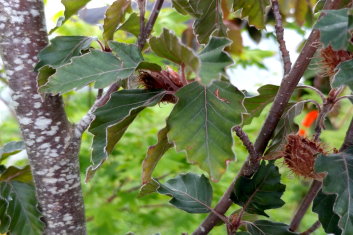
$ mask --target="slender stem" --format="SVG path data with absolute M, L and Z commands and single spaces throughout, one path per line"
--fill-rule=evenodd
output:
M 337 98 L 336 102 L 338 102 L 344 99 L 348 99 L 353 98 L 353 95 L 344 95 L 346 96 L 342 96 L 338 98 Z
M 282 56 L 283 63 L 284 69 L 284 74 L 288 74 L 290 71 L 292 64 L 290 58 L 289 52 L 286 47 L 286 44 L 284 38 L 284 31 L 282 23 L 282 17 L 280 13 L 278 1 L 276 0 L 271 0 L 272 2 L 272 7 L 276 21 L 275 29 L 276 31 L 276 37 L 279 44 L 279 48 L 281 52 Z
M 181 66 L 181 76 L 182 82 L 184 86 L 188 84 L 185 73 L 185 66 L 184 62 Z
M 295 231 L 297 230 L 303 217 L 310 206 L 312 202 L 321 188 L 322 184 L 322 182 L 320 181 L 314 180 L 308 192 L 302 201 L 290 224 L 289 229 L 294 232 Z
M 316 221 L 309 229 L 299 235 L 308 235 L 312 233 L 318 229 L 321 225 L 320 221 Z
M 139 43 L 139 47 L 141 51 L 144 47 L 147 39 L 150 35 L 154 25 L 158 17 L 160 11 L 164 2 L 164 0 L 156 0 L 152 12 L 141 36 L 141 42 Z
M 283 79 L 279 90 L 274 101 L 268 116 L 261 130 L 255 143 L 255 149 L 257 153 L 262 154 L 270 140 L 275 129 L 295 88 L 308 66 L 313 56 L 316 51 L 319 38 L 319 31 L 313 30 L 309 37 L 292 69 Z M 257 169 L 256 165 L 252 164 L 249 157 L 248 157 L 238 174 L 228 188 L 217 204 L 215 208 L 220 214 L 224 214 L 228 210 L 232 203 L 230 199 L 230 195 L 233 189 L 235 181 L 241 176 L 245 176 L 253 174 Z M 196 235 L 207 234 L 219 222 L 218 218 L 212 214 L 209 214 L 199 227 L 192 233 Z M 342 0 L 335 0 L 333 1 L 326 1 L 324 8 L 325 10 L 330 9 L 334 9 L 338 7 L 341 1 Z
M 142 49 L 141 45 L 143 38 L 143 37 L 145 30 L 145 17 L 146 1 L 144 0 L 137 0 L 140 13 L 140 33 L 138 39 L 138 44 L 140 49 Z
M 305 88 L 306 88 L 310 89 L 316 92 L 324 102 L 325 98 L 326 100 L 326 96 L 318 89 L 312 86 L 308 85 L 300 85 L 300 87 Z
M 250 140 L 248 136 L 242 129 L 240 126 L 235 126 L 233 129 L 238 137 L 240 138 L 243 144 L 246 148 L 250 156 L 250 160 L 254 165 L 258 164 L 260 156 L 256 151 L 254 147 L 254 146 Z

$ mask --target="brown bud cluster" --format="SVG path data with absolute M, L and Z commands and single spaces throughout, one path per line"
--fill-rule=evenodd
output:
M 325 174 L 319 174 L 314 171 L 314 166 L 316 157 L 320 153 L 324 153 L 324 151 L 320 144 L 309 139 L 295 134 L 291 134 L 287 136 L 287 143 L 284 148 L 283 154 L 284 162 L 291 170 L 293 172 L 297 175 L 302 176 L 306 178 L 310 178 L 319 180 L 323 178 Z
M 344 50 L 340 50 L 336 51 L 330 46 L 328 46 L 328 47 L 321 49 L 320 53 L 321 57 L 321 62 L 320 64 L 323 71 L 322 70 L 322 75 L 324 76 L 328 76 L 330 77 L 334 75 L 336 71 L 336 67 L 342 62 L 353 59 L 353 54 L 349 52 Z
M 139 80 L 140 82 L 146 89 L 151 90 L 157 90 L 161 89 L 164 90 L 169 91 L 172 93 L 174 93 L 179 89 L 184 86 L 180 75 L 176 72 L 169 68 L 167 70 L 163 70 L 159 72 L 155 71 L 143 71 L 140 73 Z M 176 103 L 176 97 L 172 94 L 166 94 L 162 100 L 167 102 Z

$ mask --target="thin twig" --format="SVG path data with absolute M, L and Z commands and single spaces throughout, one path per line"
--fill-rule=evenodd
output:
M 275 129 L 295 88 L 308 66 L 315 52 L 316 52 L 319 38 L 319 31 L 314 29 L 310 35 L 297 60 L 290 72 L 283 79 L 279 90 L 274 101 L 268 116 L 261 130 L 255 143 L 255 149 L 258 154 L 262 154 L 270 140 Z M 220 214 L 224 214 L 233 203 L 230 199 L 230 195 L 233 190 L 235 182 L 240 176 L 245 176 L 249 174 L 253 174 L 257 169 L 256 165 L 251 164 L 249 157 L 248 157 L 238 174 L 233 181 L 217 204 L 215 208 Z M 198 228 L 195 230 L 194 235 L 208 234 L 219 221 L 217 217 L 210 213 Z M 325 10 L 337 8 L 342 0 L 336 0 L 334 1 L 326 1 L 324 8 Z
M 300 85 L 301 88 L 307 88 L 312 90 L 316 92 L 324 102 L 325 98 L 326 100 L 326 96 L 318 89 L 312 86 L 308 85 Z
M 282 56 L 283 63 L 284 69 L 284 73 L 285 75 L 289 73 L 292 65 L 290 58 L 289 52 L 286 47 L 286 44 L 284 38 L 284 31 L 282 23 L 282 17 L 280 13 L 278 1 L 276 0 L 271 0 L 272 2 L 272 7 L 273 11 L 276 21 L 275 29 L 276 31 L 276 37 L 279 44 L 279 48 L 281 52 Z
M 148 21 L 145 26 L 143 33 L 142 35 L 141 33 L 141 42 L 139 43 L 139 47 L 141 51 L 144 47 L 147 39 L 150 35 L 152 31 L 154 25 L 156 21 L 160 11 L 164 2 L 164 0 L 156 0 L 152 11 Z
M 320 221 L 316 221 L 309 229 L 299 235 L 309 235 L 318 229 L 321 225 Z
M 140 49 L 142 49 L 141 45 L 144 35 L 143 37 L 145 30 L 145 14 L 146 4 L 146 0 L 137 0 L 140 14 L 140 33 L 138 39 L 138 45 Z
M 321 188 L 322 184 L 322 182 L 320 181 L 314 180 L 308 192 L 301 202 L 297 211 L 291 221 L 289 228 L 293 232 L 297 230 L 301 221 L 312 202 Z
M 104 95 L 96 101 L 84 117 L 76 124 L 75 129 L 75 136 L 76 138 L 80 138 L 83 133 L 88 127 L 93 120 L 94 119 L 94 115 L 93 114 L 96 109 L 102 106 L 107 103 L 110 98 L 111 94 L 117 90 L 119 86 L 115 83 L 113 84 L 112 84 Z

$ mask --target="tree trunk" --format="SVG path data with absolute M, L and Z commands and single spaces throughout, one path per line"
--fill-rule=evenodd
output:
M 46 96 L 43 100 L 37 91 L 36 73 L 32 71 L 38 59 L 37 54 L 48 42 L 42 0 L 0 0 L 0 54 L 5 66 L 6 73 L 9 78 L 9 84 L 12 91 L 12 97 L 18 121 L 21 129 L 32 171 L 36 188 L 37 197 L 46 225 L 45 234 L 73 234 L 78 235 L 86 233 L 85 227 L 84 208 L 81 189 L 78 156 L 80 145 L 80 139 L 74 136 L 73 127 L 68 121 L 63 106 L 61 96 Z

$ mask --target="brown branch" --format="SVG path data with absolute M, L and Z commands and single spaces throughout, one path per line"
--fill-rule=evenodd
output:
M 238 137 L 240 138 L 243 144 L 246 148 L 249 154 L 249 158 L 252 165 L 258 165 L 259 163 L 260 156 L 255 149 L 247 134 L 244 132 L 240 126 L 235 126 L 233 129 Z
M 279 48 L 281 52 L 282 56 L 283 63 L 284 69 L 284 73 L 285 75 L 289 73 L 291 69 L 292 64 L 290 58 L 289 52 L 286 47 L 286 44 L 284 38 L 284 31 L 282 23 L 282 17 L 280 13 L 278 1 L 276 0 L 271 0 L 272 2 L 272 7 L 273 11 L 276 21 L 275 27 L 277 40 L 279 44 Z
M 320 221 L 316 221 L 309 229 L 299 235 L 308 235 L 312 233 L 318 229 L 321 225 Z
M 313 56 L 316 51 L 319 38 L 319 30 L 313 30 L 310 35 L 297 60 L 289 73 L 283 79 L 279 90 L 274 101 L 268 116 L 255 142 L 255 149 L 257 153 L 262 154 L 270 140 L 275 129 L 295 88 L 308 66 Z M 230 195 L 234 187 L 235 182 L 239 176 L 248 176 L 254 173 L 257 169 L 256 164 L 251 164 L 249 157 L 248 158 L 243 165 L 240 171 L 217 204 L 215 208 L 220 214 L 224 214 L 228 210 L 232 203 L 230 199 Z M 199 227 L 194 232 L 195 235 L 207 234 L 219 221 L 217 217 L 212 214 L 209 214 Z M 338 7 L 341 1 L 342 0 L 336 0 L 332 1 L 327 1 L 325 4 L 324 9 L 334 9 Z
M 144 47 L 147 39 L 150 35 L 154 25 L 158 17 L 160 11 L 164 2 L 164 0 L 156 0 L 151 14 L 148 21 L 145 26 L 143 31 L 141 31 L 141 40 L 139 43 L 139 47 L 141 51 Z
M 291 231 L 295 231 L 298 229 L 299 225 L 307 210 L 310 206 L 312 202 L 321 188 L 322 184 L 322 182 L 320 181 L 314 180 L 308 192 L 303 199 L 299 206 L 297 211 L 291 221 L 289 228 Z

